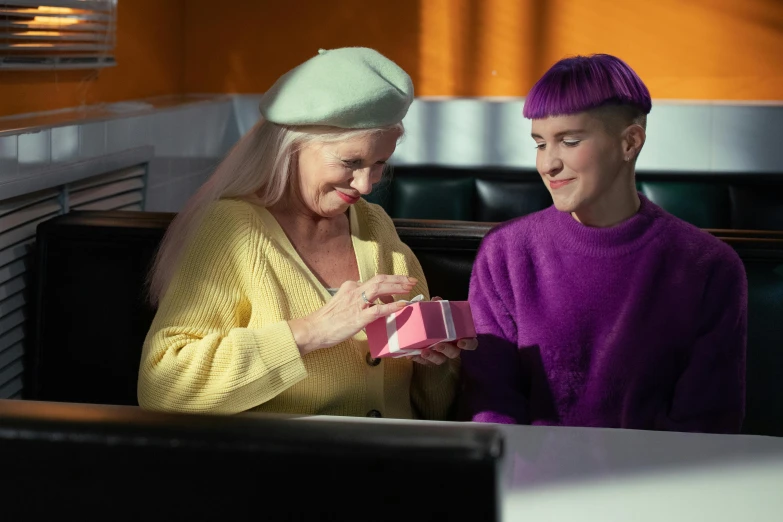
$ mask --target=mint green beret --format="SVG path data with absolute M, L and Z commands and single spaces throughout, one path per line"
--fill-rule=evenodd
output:
M 373 49 L 357 47 L 329 50 L 319 49 L 318 54 L 280 77 L 264 95 L 260 103 L 260 112 L 266 120 L 283 125 L 321 125 L 345 128 L 372 128 L 392 125 L 401 121 L 406 114 L 413 99 L 414 90 L 411 79 L 407 73 L 393 62 Z

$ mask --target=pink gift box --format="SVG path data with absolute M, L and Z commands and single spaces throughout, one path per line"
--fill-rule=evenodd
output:
M 371 323 L 365 328 L 372 358 L 399 357 L 417 355 L 424 349 L 445 340 L 456 340 L 475 337 L 476 333 L 470 306 L 467 301 L 422 301 L 412 303 L 394 314 Z

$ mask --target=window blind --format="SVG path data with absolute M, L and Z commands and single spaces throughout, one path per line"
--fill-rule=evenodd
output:
M 30 264 L 32 260 L 31 249 L 35 242 L 37 226 L 48 219 L 71 210 L 143 210 L 146 179 L 146 165 L 139 165 L 89 178 L 55 188 L 0 201 L 0 399 L 21 398 L 23 384 L 26 320 L 29 314 L 28 305 L 31 296 L 28 288 Z
M 108 67 L 116 65 L 114 54 L 116 35 L 116 0 L 20 0 L 6 1 L 0 0 L 0 69 L 34 70 L 47 69 L 84 69 Z

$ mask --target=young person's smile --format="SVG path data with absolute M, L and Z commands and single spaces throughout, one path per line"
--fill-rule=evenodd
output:
M 536 119 L 532 120 L 532 136 L 536 143 L 537 155 L 536 160 L 537 168 L 558 210 L 571 213 L 578 221 L 590 226 L 611 226 L 631 216 L 638 208 L 639 202 L 635 187 L 631 162 L 625 160 L 628 137 L 627 126 L 615 121 L 611 111 L 598 109 L 573 114 Z

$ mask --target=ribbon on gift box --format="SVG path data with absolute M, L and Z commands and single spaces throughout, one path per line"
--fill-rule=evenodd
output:
M 398 353 L 397 355 L 393 355 L 394 358 L 412 356 L 421 354 L 422 350 L 403 350 L 400 348 L 396 321 L 396 313 L 386 317 L 386 329 L 388 341 L 389 352 L 393 354 Z M 447 335 L 446 338 L 428 347 L 431 348 L 440 343 L 456 340 L 456 330 L 453 319 L 450 303 L 446 300 L 434 301 L 440 304 Z M 409 301 L 404 301 L 409 305 L 418 302 L 423 301 L 424 296 L 420 294 Z

